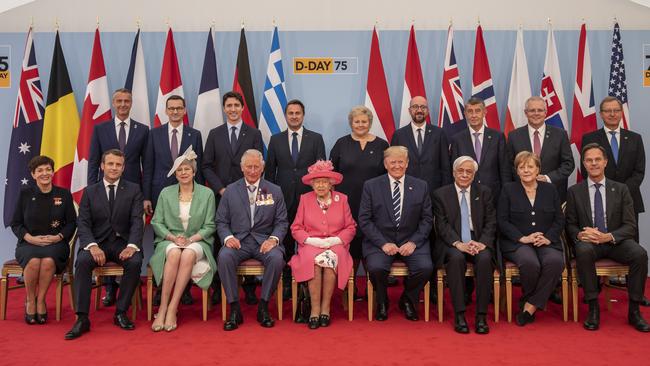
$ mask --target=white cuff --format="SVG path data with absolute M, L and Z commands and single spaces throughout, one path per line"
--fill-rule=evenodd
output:
M 234 235 L 228 235 L 223 241 L 223 245 L 225 245 L 225 244 L 229 239 L 234 238 Z
M 136 250 L 137 253 L 138 251 L 139 253 L 140 249 L 137 245 L 133 244 L 132 245 L 131 243 L 126 246 L 129 247 L 130 247 Z
M 98 246 L 98 244 L 94 242 L 91 243 L 89 243 L 86 247 L 85 245 L 84 250 L 88 251 L 93 246 Z

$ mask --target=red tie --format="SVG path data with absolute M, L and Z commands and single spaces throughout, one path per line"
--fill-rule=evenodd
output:
M 539 136 L 539 131 L 536 130 L 534 133 L 533 142 L 533 150 L 534 154 L 538 156 L 538 158 L 541 154 L 541 144 Z

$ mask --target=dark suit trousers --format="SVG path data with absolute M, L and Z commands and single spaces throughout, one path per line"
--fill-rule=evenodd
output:
M 598 281 L 594 264 L 598 259 L 609 258 L 622 264 L 629 266 L 628 284 L 628 296 L 631 301 L 639 302 L 643 300 L 645 284 L 648 271 L 648 256 L 646 250 L 633 240 L 628 239 L 616 244 L 607 244 L 595 245 L 583 242 L 578 242 L 575 244 L 577 268 L 580 281 L 583 286 L 586 301 L 598 299 Z
M 125 248 L 127 244 L 125 240 L 120 238 L 116 238 L 99 244 L 100 248 L 104 251 L 107 262 L 114 262 L 122 266 L 124 270 L 116 303 L 116 313 L 123 313 L 128 310 L 134 293 L 140 284 L 140 274 L 143 258 L 142 251 L 135 252 L 133 256 L 125 261 L 120 261 L 119 256 L 120 252 Z M 75 281 L 74 281 L 76 296 L 76 310 L 77 314 L 89 314 L 91 292 L 92 288 L 92 273 L 97 264 L 90 253 L 82 248 L 79 250 L 76 261 Z
M 388 277 L 393 260 L 402 260 L 406 265 L 409 271 L 409 275 L 404 279 L 404 292 L 402 296 L 405 296 L 413 305 L 417 305 L 419 301 L 419 293 L 430 278 L 433 271 L 433 265 L 429 254 L 420 254 L 416 251 L 410 256 L 404 257 L 398 254 L 394 256 L 387 255 L 382 252 L 378 253 L 374 253 L 366 256 L 366 262 L 371 281 L 376 291 L 378 303 L 388 303 L 387 290 Z
M 464 296 L 467 290 L 466 285 L 465 274 L 467 267 L 467 262 L 473 263 L 474 273 L 476 281 L 477 305 L 476 310 L 477 314 L 487 314 L 488 305 L 490 301 L 491 288 L 493 281 L 493 268 L 492 253 L 488 247 L 474 256 L 464 253 L 453 247 L 447 247 L 446 252 L 446 272 L 454 309 L 456 313 L 465 311 L 465 305 Z
M 285 252 L 285 260 L 288 262 L 295 253 L 295 249 L 296 245 L 295 240 L 291 234 L 291 230 L 287 230 L 287 232 L 283 240 L 283 244 Z M 295 202 L 292 206 L 287 206 L 287 217 L 290 227 L 293 222 L 297 213 L 297 201 L 299 200 L 299 196 Z
M 219 251 L 217 267 L 225 292 L 228 303 L 239 302 L 239 295 L 236 268 L 241 262 L 252 258 L 262 262 L 265 268 L 262 281 L 261 298 L 263 300 L 268 301 L 276 288 L 285 264 L 282 251 L 278 246 L 275 247 L 265 254 L 259 253 L 260 245 L 254 240 L 252 236 L 249 236 L 241 241 L 241 249 L 234 249 L 223 246 Z
M 557 281 L 563 271 L 564 263 L 563 255 L 562 251 L 546 246 L 536 247 L 526 244 L 522 244 L 515 251 L 503 253 L 503 256 L 517 265 L 519 270 L 522 287 L 522 301 L 527 302 L 540 309 L 544 309 L 547 301 L 549 297 L 556 287 Z

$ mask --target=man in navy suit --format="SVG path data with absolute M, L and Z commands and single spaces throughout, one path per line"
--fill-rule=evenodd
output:
M 288 129 L 271 137 L 265 167 L 265 179 L 281 187 L 287 208 L 288 220 L 291 224 L 296 216 L 297 209 L 301 195 L 312 190 L 309 186 L 302 184 L 301 179 L 307 172 L 307 168 L 317 161 L 326 159 L 324 141 L 320 134 L 304 128 L 303 124 L 305 112 L 303 103 L 296 99 L 288 102 L 285 111 L 285 115 Z M 286 266 L 283 275 L 283 296 L 285 300 L 291 298 L 291 272 L 290 267 Z M 295 252 L 295 241 L 289 231 L 284 240 L 285 258 L 287 262 Z
M 388 308 L 387 285 L 390 268 L 395 258 L 404 261 L 410 273 L 404 282 L 404 291 L 399 301 L 399 306 L 404 312 L 407 319 L 414 321 L 419 319 L 416 306 L 419 302 L 419 293 L 434 272 L 430 254 L 429 236 L 433 220 L 430 195 L 425 181 L 405 174 L 409 163 L 409 152 L 404 146 L 394 146 L 384 150 L 384 165 L 388 173 L 369 180 L 364 184 L 359 213 L 359 225 L 364 234 L 362 249 L 370 278 L 377 293 L 377 312 L 375 318 L 380 321 L 386 320 L 388 316 Z
M 124 154 L 119 150 L 113 149 L 105 152 L 101 159 L 101 166 L 104 176 L 101 181 L 87 187 L 80 202 L 78 221 L 79 250 L 77 255 L 75 277 L 75 308 L 78 318 L 71 329 L 64 337 L 69 340 L 77 338 L 90 329 L 90 322 L 88 318 L 90 304 L 92 273 L 95 267 L 102 266 L 108 261 L 114 262 L 123 267 L 124 271 L 114 317 L 114 323 L 122 329 L 133 330 L 135 325 L 126 316 L 133 295 L 140 283 L 140 273 L 143 257 L 142 250 L 143 224 L 143 197 L 138 185 L 121 178 L 124 167 Z
M 92 185 L 102 180 L 103 173 L 100 167 L 100 161 L 104 152 L 110 149 L 118 149 L 125 154 L 125 164 L 123 178 L 140 186 L 142 182 L 142 166 L 149 133 L 149 127 L 130 118 L 130 114 L 132 103 L 132 94 L 130 90 L 122 88 L 114 92 L 112 98 L 112 105 L 115 112 L 115 119 L 100 123 L 94 127 L 90 146 L 88 164 L 87 184 Z M 105 278 L 106 295 L 102 300 L 103 306 L 112 306 L 115 302 L 117 289 L 118 287 L 113 276 Z
M 280 278 L 284 264 L 284 250 L 282 242 L 288 228 L 286 208 L 281 188 L 261 178 L 264 168 L 263 154 L 255 149 L 250 149 L 243 153 L 240 165 L 244 178 L 236 181 L 227 187 L 218 206 L 216 220 L 218 233 L 223 245 L 218 255 L 218 268 L 226 295 L 227 300 L 231 307 L 230 315 L 223 329 L 227 331 L 236 329 L 244 321 L 240 310 L 236 268 L 242 261 L 253 258 L 263 263 L 265 268 L 262 282 L 261 297 L 258 307 L 257 320 L 263 327 L 272 327 L 274 322 L 268 311 L 268 302 Z
M 241 118 L 244 104 L 243 97 L 237 92 L 231 91 L 223 94 L 222 101 L 223 109 L 227 118 L 226 123 L 211 130 L 207 139 L 201 167 L 207 183 L 214 192 L 217 206 L 228 185 L 243 177 L 240 163 L 243 153 L 249 149 L 255 149 L 263 153 L 263 143 L 260 131 L 243 123 Z M 244 286 L 246 293 L 246 302 L 251 305 L 257 303 L 255 291 L 254 277 L 247 276 Z M 220 287 L 219 276 L 214 276 L 213 285 L 213 294 L 211 300 L 213 304 L 220 302 Z M 214 245 L 215 255 L 219 249 L 220 245 Z

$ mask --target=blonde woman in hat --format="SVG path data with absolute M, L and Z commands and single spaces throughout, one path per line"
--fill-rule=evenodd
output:
M 312 329 L 329 326 L 330 322 L 330 302 L 335 284 L 341 289 L 345 288 L 353 263 L 349 250 L 350 241 L 355 237 L 356 224 L 352 217 L 347 196 L 334 190 L 334 186 L 342 182 L 343 177 L 340 173 L 334 172 L 332 162 L 320 160 L 308 168 L 308 173 L 302 179 L 303 183 L 312 187 L 313 191 L 301 195 L 296 217 L 291 227 L 292 234 L 298 245 L 298 250 L 289 263 L 297 282 L 308 282 L 311 304 L 311 311 L 308 327 Z
M 168 177 L 174 174 L 179 183 L 164 188 L 160 195 L 151 224 L 155 233 L 155 250 L 150 262 L 156 282 L 162 286 L 161 303 L 152 326 L 154 333 L 163 330 L 170 332 L 177 328 L 177 309 L 184 290 L 190 279 L 201 288 L 205 289 L 209 287 L 216 269 L 216 263 L 212 255 L 213 235 L 216 229 L 215 222 L 215 199 L 212 190 L 195 182 L 194 178 L 197 171 L 196 155 L 190 146 L 183 155 L 178 157 L 168 174 Z

